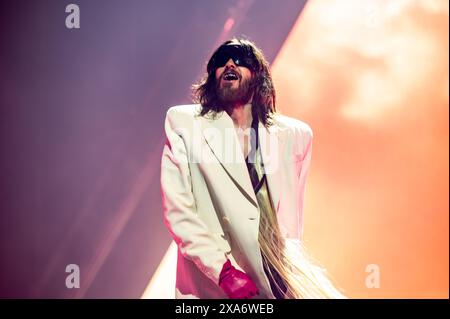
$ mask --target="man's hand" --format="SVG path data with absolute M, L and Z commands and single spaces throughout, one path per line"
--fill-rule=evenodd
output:
M 231 299 L 249 299 L 259 293 L 258 289 L 249 276 L 243 272 L 237 269 L 231 264 L 230 260 L 227 260 L 222 269 L 219 280 L 219 285 L 227 295 Z

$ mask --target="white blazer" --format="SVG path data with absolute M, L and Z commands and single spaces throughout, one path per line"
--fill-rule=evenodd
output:
M 228 257 L 234 266 L 248 274 L 259 289 L 260 293 L 256 298 L 274 298 L 264 271 L 258 242 L 259 220 L 259 208 L 234 126 L 231 117 L 225 112 L 219 113 L 215 119 L 198 115 L 202 106 L 196 104 L 174 106 L 168 109 L 165 121 L 166 140 L 161 161 L 161 185 L 165 223 L 178 246 L 176 298 L 227 298 L 218 284 L 220 270 Z M 305 182 L 310 164 L 313 134 L 309 125 L 301 121 L 276 113 L 274 117 L 273 125 L 267 129 L 259 122 L 259 135 L 261 151 L 271 197 L 278 216 L 280 230 L 287 240 L 298 241 L 302 238 L 302 223 Z

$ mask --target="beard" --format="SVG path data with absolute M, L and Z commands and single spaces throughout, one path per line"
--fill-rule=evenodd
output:
M 216 87 L 218 100 L 220 104 L 223 108 L 227 110 L 231 110 L 235 105 L 244 105 L 248 103 L 252 95 L 252 91 L 250 89 L 251 84 L 251 80 L 247 79 L 242 79 L 239 80 L 239 84 L 237 88 L 234 88 L 233 85 L 224 85 L 222 88 L 220 85 L 221 81 L 219 81 Z

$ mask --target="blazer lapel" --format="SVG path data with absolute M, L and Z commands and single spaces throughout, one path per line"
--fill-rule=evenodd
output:
M 279 128 L 275 123 L 267 129 L 260 121 L 259 123 L 258 132 L 261 155 L 264 166 L 268 186 L 274 209 L 278 212 L 278 208 L 280 197 L 280 189 L 282 185 L 280 183 L 280 171 L 281 159 L 280 157 L 282 144 L 280 145 L 281 141 L 279 137 Z
M 247 199 L 258 209 L 258 206 L 256 196 L 253 189 L 244 158 L 231 117 L 224 111 L 223 111 L 214 118 L 209 118 L 201 117 L 202 129 L 201 127 L 202 133 L 208 145 L 217 159 L 225 170 L 233 182 Z
M 225 112 L 217 114 L 216 118 L 209 118 L 201 117 L 202 129 L 202 133 L 208 145 L 217 159 L 230 177 L 234 183 L 247 199 L 256 207 L 258 207 L 257 201 L 243 155 L 239 143 L 231 117 Z M 261 150 L 261 154 L 266 174 L 267 181 L 272 201 L 275 209 L 278 210 L 280 195 L 280 171 L 281 159 L 280 157 L 282 145 L 279 136 L 279 129 L 276 123 L 267 128 L 259 121 L 258 127 L 259 143 Z

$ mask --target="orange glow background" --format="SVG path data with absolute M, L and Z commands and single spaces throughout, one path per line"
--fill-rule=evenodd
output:
M 272 73 L 277 92 L 277 108 L 282 113 L 303 120 L 312 127 L 314 134 L 313 155 L 305 198 L 304 243 L 314 258 L 327 269 L 334 281 L 349 298 L 449 298 L 449 70 L 449 2 L 445 0 L 310 0 L 303 10 L 272 66 Z M 175 247 L 173 243 L 159 269 L 165 269 L 165 274 L 157 271 L 142 298 L 173 298 L 173 292 L 163 290 L 175 284 Z M 368 288 L 366 266 L 376 264 L 380 271 L 380 288 Z
M 350 298 L 449 298 L 449 292 L 449 170 L 448 125 L 449 101 L 448 58 L 449 2 L 445 0 L 434 1 L 406 0 L 387 1 L 333 0 L 309 1 L 273 64 L 272 71 L 278 95 L 277 105 L 281 112 L 308 122 L 314 131 L 313 159 L 307 185 L 304 224 L 305 244 L 315 258 L 326 267 L 336 282 Z M 370 264 L 377 264 L 380 270 L 380 288 L 367 288 L 365 282 L 367 275 L 366 266 Z

